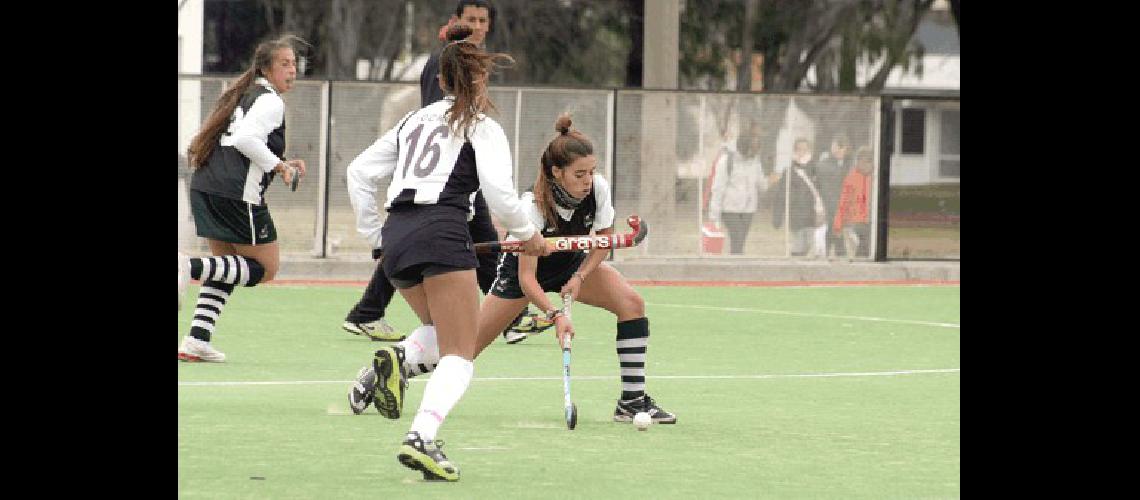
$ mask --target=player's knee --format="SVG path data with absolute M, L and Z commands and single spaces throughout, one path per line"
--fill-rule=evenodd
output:
M 635 317 L 645 317 L 645 305 L 644 300 L 639 294 L 634 291 L 630 290 L 625 298 L 625 308 L 628 314 L 629 315 Z
M 245 286 L 252 286 L 265 283 L 272 281 L 275 277 L 279 267 L 279 263 L 264 263 L 251 259 L 247 259 L 259 264 L 256 266 L 251 265 L 251 277 L 250 282 Z

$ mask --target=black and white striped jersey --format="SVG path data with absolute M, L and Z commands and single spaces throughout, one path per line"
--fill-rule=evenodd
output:
M 392 177 L 386 196 L 385 208 L 392 210 L 415 205 L 431 205 L 452 206 L 470 212 L 474 192 L 481 188 L 489 207 L 512 236 L 524 240 L 531 238 L 536 230 L 526 213 L 526 206 L 520 202 L 512 180 L 513 168 L 509 144 L 500 124 L 483 114 L 470 128 L 467 135 L 450 129 L 445 116 L 455 100 L 450 96 L 408 114 L 380 138 L 356 157 L 347 168 L 347 178 L 350 200 L 357 217 L 357 230 L 376 248 L 380 248 L 382 224 L 375 198 L 376 187 L 383 178 Z
M 254 83 L 242 96 L 232 116 L 228 127 L 204 164 L 193 173 L 191 184 L 192 189 L 258 205 L 263 205 L 263 195 L 273 178 L 272 170 L 281 162 L 285 147 L 284 102 L 265 78 L 257 78 Z

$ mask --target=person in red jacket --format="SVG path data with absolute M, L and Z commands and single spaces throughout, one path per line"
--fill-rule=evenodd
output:
M 864 257 L 868 256 L 870 229 L 870 201 L 872 186 L 873 158 L 871 148 L 862 145 L 856 153 L 856 162 L 843 181 L 840 198 L 832 226 L 834 233 L 843 235 L 847 255 Z

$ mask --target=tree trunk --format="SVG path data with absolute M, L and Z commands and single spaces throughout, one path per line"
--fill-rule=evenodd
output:
M 406 18 L 407 0 L 403 0 L 391 7 L 387 4 L 380 6 L 376 12 L 381 13 L 387 12 L 383 28 L 384 34 L 380 44 L 374 49 L 375 59 L 387 61 L 382 78 L 385 82 L 390 80 L 394 64 L 399 55 L 402 43 L 399 38 L 400 30 L 398 20 Z
M 626 63 L 625 86 L 630 87 L 641 87 L 643 82 L 644 23 L 645 0 L 627 0 L 630 13 L 628 33 L 631 42 L 630 51 Z
M 274 14 L 274 4 L 278 2 L 274 0 L 261 0 L 260 3 L 263 8 L 268 30 L 269 33 L 273 34 L 278 26 Z
M 751 64 L 753 49 L 753 38 L 752 34 L 757 2 L 757 0 L 745 0 L 741 50 L 741 59 L 737 73 L 737 82 L 736 89 L 739 91 L 751 91 L 751 83 L 752 77 L 751 72 L 752 64 Z
M 850 26 L 845 30 L 841 43 L 839 57 L 838 82 L 838 90 L 842 92 L 850 92 L 858 90 L 856 70 L 859 52 L 857 34 L 857 28 Z
M 779 74 L 774 77 L 772 90 L 793 91 L 797 90 L 807 73 L 821 53 L 827 46 L 843 20 L 854 13 L 859 0 L 835 0 L 807 13 L 807 25 L 797 30 L 786 45 L 786 49 L 781 53 Z
M 858 0 L 835 0 L 827 3 L 809 15 L 807 25 L 790 41 L 780 76 L 780 82 L 783 90 L 797 90 L 815 61 L 829 45 L 832 37 L 848 16 L 853 15 L 858 4 Z
M 326 33 L 327 74 L 330 79 L 355 79 L 355 63 L 358 55 L 360 32 L 360 28 L 363 22 L 365 8 L 361 0 L 332 0 L 328 25 L 329 29 Z
M 822 50 L 814 65 L 815 70 L 816 82 L 815 91 L 820 92 L 829 92 L 836 90 L 836 74 L 838 71 L 838 63 L 837 50 L 833 47 L 828 47 Z

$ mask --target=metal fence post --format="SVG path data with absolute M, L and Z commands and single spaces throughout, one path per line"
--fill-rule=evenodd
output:
M 874 261 L 887 261 L 889 218 L 890 170 L 894 139 L 894 123 L 893 98 L 885 96 L 881 98 L 880 109 L 879 172 L 876 199 L 877 212 Z
M 319 170 L 318 209 L 315 227 L 314 256 L 320 258 L 327 258 L 328 219 L 331 154 L 330 144 L 332 124 L 331 110 L 332 92 L 332 84 L 329 80 L 323 83 L 320 113 L 320 122 L 324 124 L 321 130 L 318 153 L 320 160 Z

